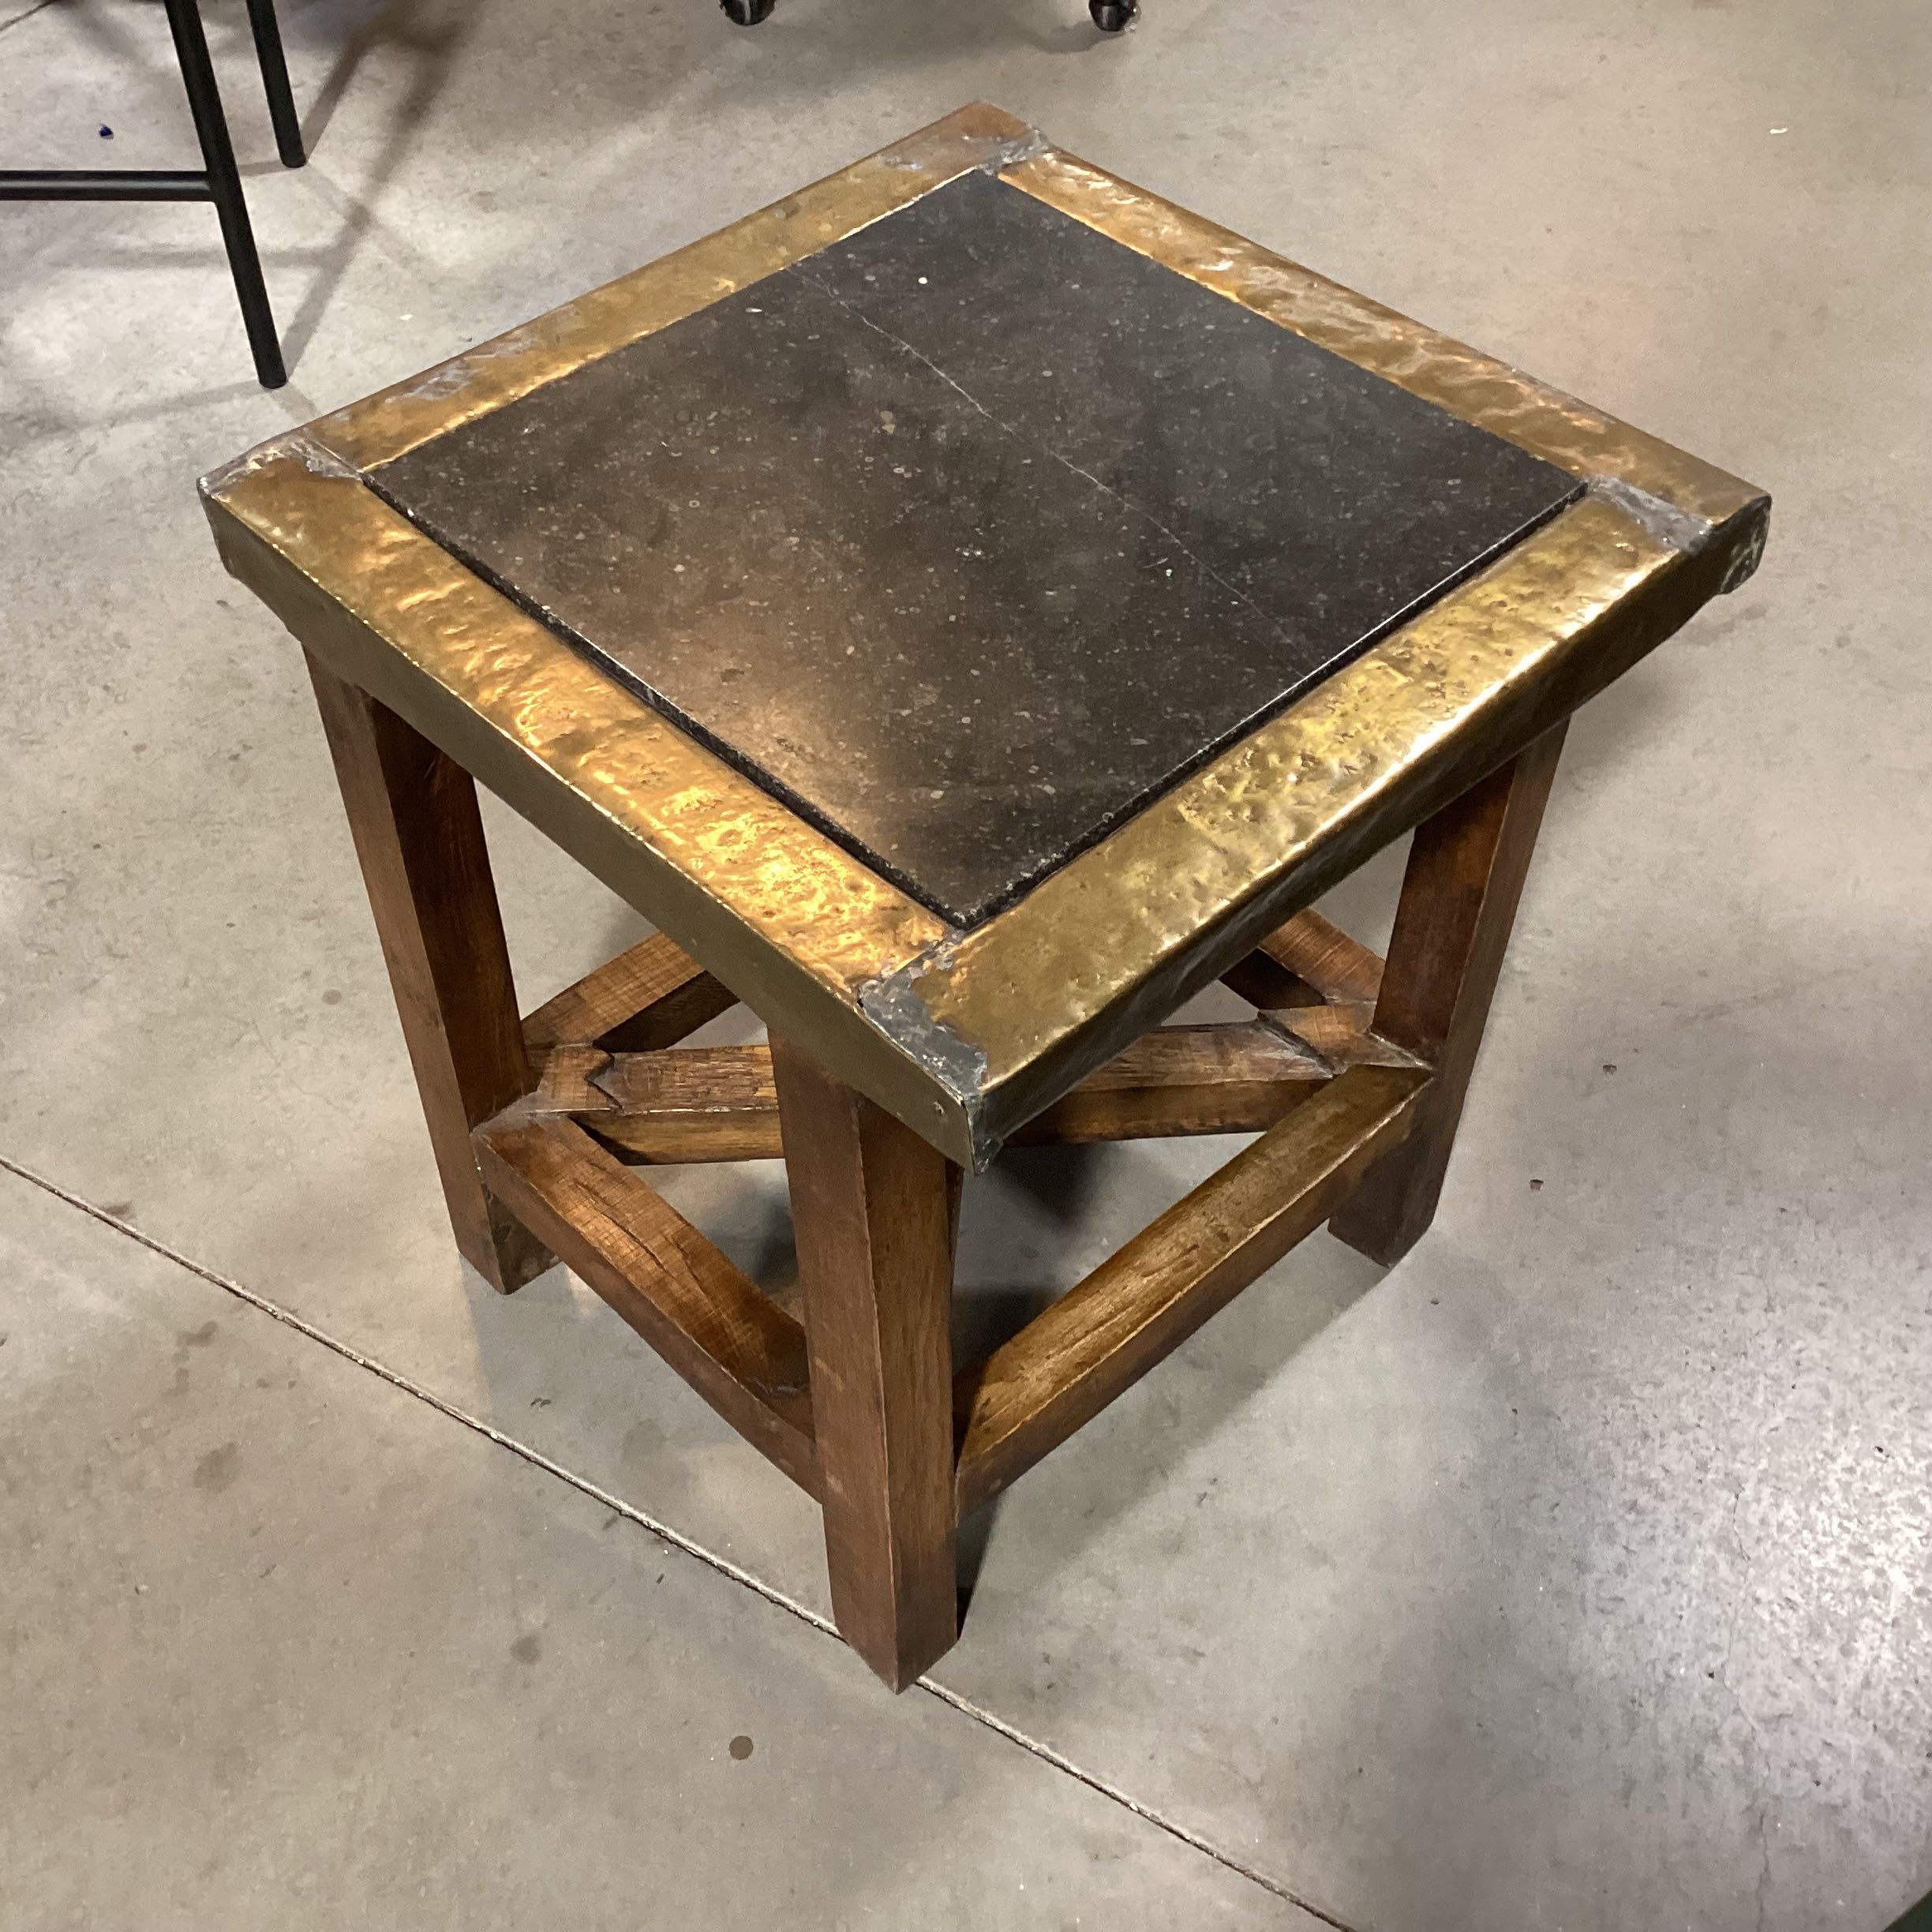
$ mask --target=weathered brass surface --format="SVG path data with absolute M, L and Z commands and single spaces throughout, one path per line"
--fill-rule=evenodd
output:
M 407 519 L 627 685 L 953 925 L 974 927 L 1209 757 L 1578 498 L 1578 478 L 978 170 L 810 257 L 384 465 L 367 480 Z
M 1395 837 L 1495 768 L 1676 631 L 1717 589 L 1728 562 L 1722 548 L 1678 551 L 1614 504 L 1591 497 L 1332 678 L 1000 915 L 866 996 L 910 1042 L 928 1027 L 928 1054 L 956 1070 L 971 1052 L 975 1133 L 983 1161 L 1015 1128 L 1241 957 L 1259 938 Z
M 665 327 L 853 233 L 962 174 L 1025 150 L 1037 139 L 1027 125 L 992 107 L 976 103 L 774 204 L 414 377 L 315 421 L 310 431 L 320 444 L 357 469 L 374 468 L 448 429 L 556 380 L 618 347 Z
M 858 1012 L 859 990 L 948 935 L 945 924 L 601 674 L 563 641 L 462 567 L 351 476 L 338 474 L 297 434 L 275 453 L 212 484 L 208 503 L 223 560 L 330 668 L 395 710 L 696 957 L 763 1017 L 807 1038 L 844 1076 L 936 1137 L 960 1108 Z
M 1237 960 L 1267 930 L 1608 684 L 1755 564 L 1766 501 L 1747 485 L 1067 155 L 994 108 L 973 107 L 676 255 L 273 445 L 204 484 L 223 560 L 323 661 L 402 714 L 687 949 L 766 1019 L 957 1160 L 984 1165 L 1007 1136 Z M 1227 297 L 1593 481 L 1593 494 L 969 934 L 962 936 L 623 690 L 389 508 L 357 474 L 811 253 L 974 167 L 1000 168 L 1007 182 Z
M 1724 472 L 1207 220 L 1058 150 L 1049 149 L 1002 170 L 1002 179 L 1162 264 L 1582 477 L 1609 477 L 1642 491 L 1686 515 L 1717 525 L 1764 500 L 1762 491 Z

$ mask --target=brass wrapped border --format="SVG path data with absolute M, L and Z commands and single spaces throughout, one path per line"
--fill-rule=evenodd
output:
M 223 560 L 330 668 L 390 705 L 694 954 L 766 1020 L 961 1163 L 983 1166 L 1009 1133 L 1239 957 L 1263 934 L 1608 684 L 1755 565 L 1769 504 L 1756 489 L 1070 155 L 1000 110 L 976 103 L 732 226 L 414 378 L 331 414 L 204 481 Z M 380 502 L 360 474 L 820 249 L 979 168 L 1272 320 L 1591 481 L 1589 496 L 975 930 L 960 934 L 621 689 Z

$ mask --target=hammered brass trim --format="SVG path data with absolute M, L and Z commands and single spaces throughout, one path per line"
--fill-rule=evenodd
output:
M 1017 904 L 872 990 L 865 1003 L 909 1043 L 949 1040 L 978 1073 L 969 1105 L 981 1166 L 1019 1125 L 1232 965 L 1262 937 L 1380 848 L 1515 754 L 1670 635 L 1720 587 L 1732 560 L 1724 544 L 1679 550 L 1612 501 L 1590 496 L 1041 883 Z
M 974 170 L 994 168 L 1038 141 L 1028 125 L 987 103 L 974 103 L 784 199 L 423 373 L 317 420 L 309 427 L 313 440 L 356 470 L 371 470 L 463 423 L 495 410 L 827 247 Z
M 223 560 L 329 667 L 397 710 L 695 956 L 771 1024 L 958 1161 L 983 1166 L 1007 1137 L 1359 863 L 1530 744 L 1749 572 L 1763 541 L 1766 499 L 1744 483 L 1045 144 L 1012 116 L 975 105 L 712 237 L 245 459 L 203 486 Z M 1589 496 L 982 926 L 962 936 L 627 692 L 375 497 L 358 474 L 822 249 L 975 168 L 987 169 L 1103 234 L 1591 481 Z
M 965 1146 L 963 1108 L 859 1011 L 859 992 L 950 936 L 953 930 L 596 669 L 572 647 L 470 571 L 298 433 L 205 485 L 207 505 L 223 561 L 328 667 L 397 711 L 709 968 L 762 1017 L 809 1042 L 829 1066 L 929 1137 Z
M 1582 478 L 1612 477 L 1705 523 L 1717 525 L 1763 502 L 1763 492 L 1727 473 L 1206 219 L 1074 156 L 1050 148 L 1002 169 L 1002 180 L 1153 260 Z

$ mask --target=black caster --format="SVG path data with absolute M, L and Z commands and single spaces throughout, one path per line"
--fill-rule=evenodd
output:
M 1090 13 L 1095 26 L 1104 32 L 1118 33 L 1124 30 L 1135 17 L 1137 11 L 1137 0 L 1089 0 Z
M 722 10 L 734 24 L 745 27 L 756 25 L 768 18 L 773 9 L 774 0 L 719 0 Z

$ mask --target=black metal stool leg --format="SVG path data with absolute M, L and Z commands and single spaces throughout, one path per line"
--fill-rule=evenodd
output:
M 196 0 L 165 0 L 166 9 L 203 158 L 258 377 L 264 388 L 283 387 L 286 376 L 227 128 Z
M 285 167 L 295 169 L 305 164 L 305 150 L 291 91 L 274 0 L 247 0 L 251 28 L 280 159 Z

